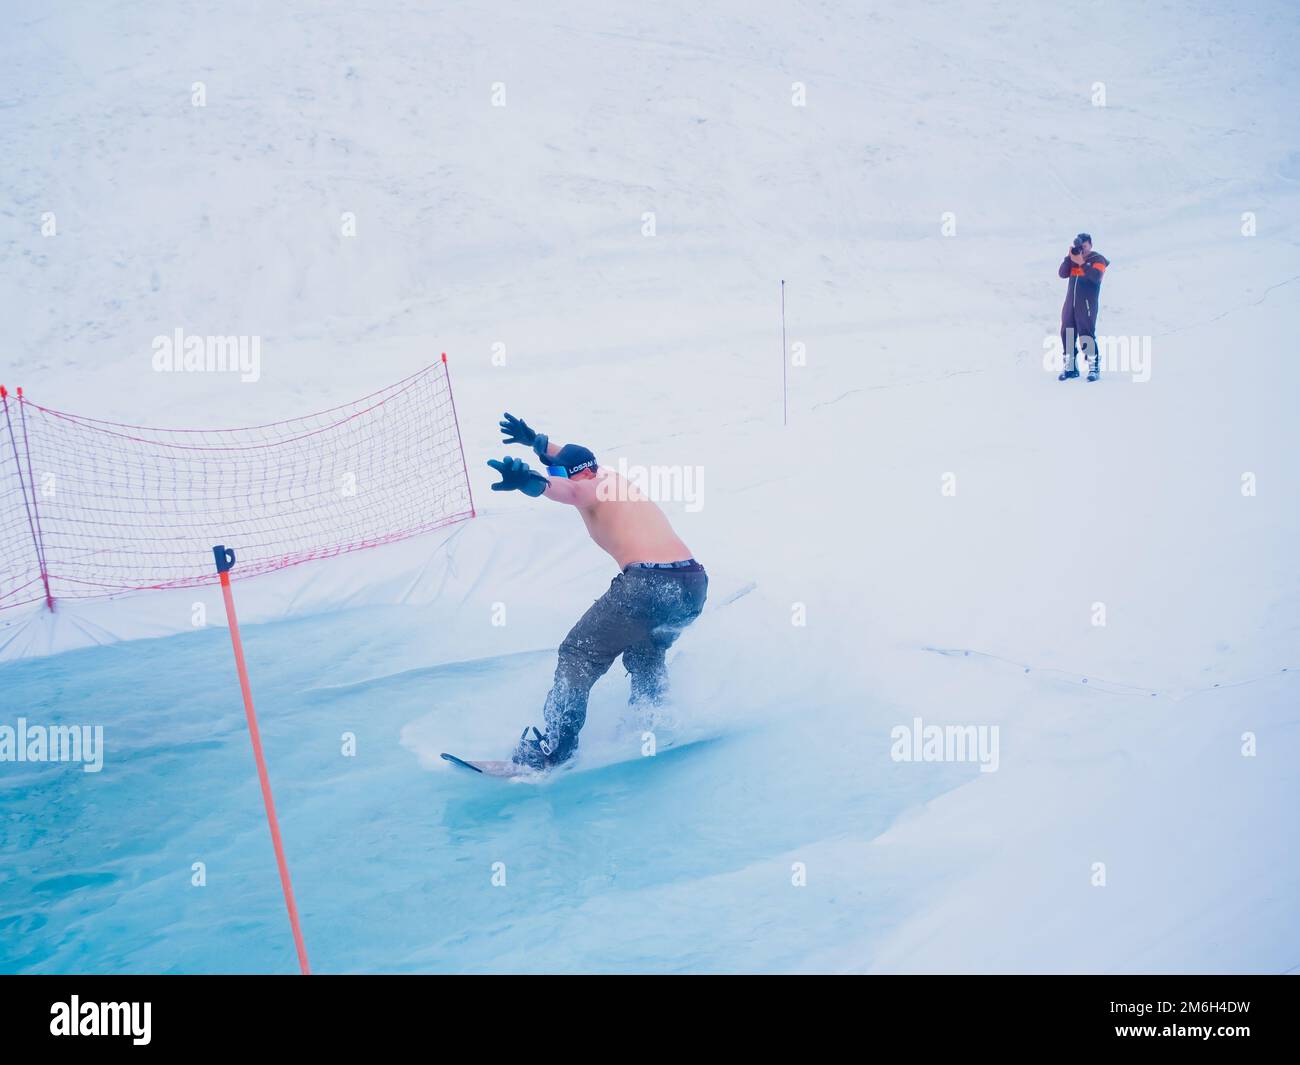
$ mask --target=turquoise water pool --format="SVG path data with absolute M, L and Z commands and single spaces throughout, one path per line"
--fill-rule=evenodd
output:
M 868 722 L 846 743 L 844 706 L 809 704 L 794 714 L 753 714 L 680 751 L 600 765 L 597 758 L 541 784 L 511 784 L 431 765 L 421 742 L 478 756 L 498 756 L 540 705 L 554 661 L 550 651 L 432 667 L 322 687 L 320 662 L 353 659 L 333 676 L 369 676 L 355 649 L 358 626 L 383 625 L 382 611 L 344 613 L 245 628 L 244 637 L 270 773 L 312 968 L 317 972 L 760 971 L 798 968 L 809 954 L 895 922 L 903 902 L 868 866 L 822 857 L 840 841 L 869 841 L 907 807 L 970 778 L 971 766 L 927 766 L 924 773 L 885 773 L 888 733 Z M 129 642 L 13 664 L 0 668 L 6 721 L 104 725 L 104 770 L 86 774 L 77 764 L 0 764 L 0 970 L 7 972 L 293 972 L 296 963 L 225 629 L 212 629 L 177 637 Z M 610 725 L 626 695 L 613 675 L 596 688 L 590 730 L 608 762 Z M 806 863 L 806 886 L 795 886 L 798 862 Z M 202 863 L 207 883 L 195 886 L 195 863 Z M 342 754 L 348 733 L 355 736 L 355 755 Z

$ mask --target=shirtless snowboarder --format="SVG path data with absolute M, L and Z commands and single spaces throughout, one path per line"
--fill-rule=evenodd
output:
M 666 690 L 665 654 L 682 630 L 700 615 L 707 595 L 707 574 L 673 530 L 662 509 L 613 471 L 601 467 L 590 449 L 574 443 L 558 446 L 507 412 L 500 424 L 505 443 L 531 446 L 546 469 L 545 477 L 519 459 L 508 457 L 487 462 L 502 478 L 493 491 L 518 490 L 531 497 L 543 496 L 578 509 L 594 542 L 614 558 L 621 570 L 605 593 L 582 616 L 560 645 L 553 686 L 544 704 L 544 730 L 526 728 L 511 758 L 515 765 L 544 770 L 572 758 L 586 717 L 589 691 L 620 654 L 631 679 L 631 704 L 658 704 Z

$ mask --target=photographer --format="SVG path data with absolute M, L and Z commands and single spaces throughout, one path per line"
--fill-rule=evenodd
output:
M 1101 282 L 1109 261 L 1093 249 L 1091 235 L 1080 232 L 1059 267 L 1058 276 L 1069 280 L 1061 320 L 1061 336 L 1063 356 L 1063 370 L 1057 379 L 1062 381 L 1080 376 L 1075 362 L 1077 346 L 1082 342 L 1083 353 L 1089 363 L 1088 381 L 1096 381 L 1099 376 L 1099 356 L 1095 333 Z

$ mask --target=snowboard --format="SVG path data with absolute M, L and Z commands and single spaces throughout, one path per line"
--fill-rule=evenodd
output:
M 619 754 L 610 759 L 611 752 L 606 751 L 603 758 L 599 753 L 593 760 L 584 760 L 576 764 L 572 761 L 547 771 L 540 771 L 508 761 L 470 760 L 445 752 L 441 752 L 442 759 L 459 768 L 481 775 L 503 779 L 522 777 L 538 781 L 560 774 L 567 775 L 577 772 L 589 772 L 609 769 L 615 766 L 641 761 L 644 756 Z M 720 734 L 703 734 L 690 736 L 683 736 L 661 743 L 654 758 L 658 759 L 688 749 L 713 743 L 722 738 Z
M 442 752 L 441 757 L 453 765 L 478 774 L 501 778 L 508 778 L 533 772 L 527 768 L 520 766 L 510 761 L 483 761 L 467 760 L 446 752 Z

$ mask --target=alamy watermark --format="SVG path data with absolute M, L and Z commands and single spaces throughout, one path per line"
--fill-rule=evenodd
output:
M 1096 354 L 1101 372 L 1105 374 L 1130 374 L 1133 383 L 1146 383 L 1151 379 L 1152 359 L 1152 336 L 1099 336 L 1095 338 L 1082 335 L 1077 338 L 1078 347 L 1077 366 L 1086 370 L 1091 364 L 1091 360 Z M 1061 370 L 1063 358 L 1059 333 L 1043 337 L 1043 369 L 1054 374 Z
M 239 373 L 241 382 L 254 383 L 260 379 L 260 335 L 186 335 L 182 328 L 177 327 L 171 335 L 157 335 L 152 342 L 152 367 L 156 372 L 227 373 Z
M 890 735 L 893 742 L 890 753 L 894 762 L 978 762 L 981 772 L 995 772 L 999 766 L 999 727 L 995 725 L 927 725 L 917 716 L 910 725 L 897 725 L 891 729 Z
M 618 475 L 602 477 L 596 488 L 597 498 L 603 501 L 625 501 L 647 498 L 655 502 L 684 502 L 686 512 L 695 513 L 702 510 L 704 502 L 704 471 L 702 466 L 651 465 L 647 466 L 629 464 L 626 459 L 620 457 L 613 466 L 602 464 L 600 470 Z
M 0 762 L 80 762 L 85 773 L 98 773 L 103 767 L 103 725 L 30 725 L 25 717 L 18 717 L 16 726 L 0 725 Z
M 51 1036 L 92 1036 L 130 1037 L 134 1045 L 148 1045 L 151 1041 L 151 1002 L 111 1002 L 83 1001 L 76 995 L 72 995 L 69 1001 L 55 1001 L 50 1008 L 51 1018 L 49 1028 Z

